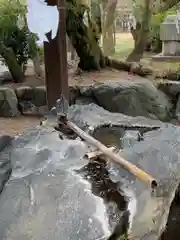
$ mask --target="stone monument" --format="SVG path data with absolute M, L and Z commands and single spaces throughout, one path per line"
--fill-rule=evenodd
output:
M 180 28 L 179 14 L 175 14 L 173 15 L 168 15 L 165 19 L 163 23 L 161 23 L 160 28 L 160 38 L 162 41 L 162 53 L 159 54 L 153 57 L 153 59 L 158 60 L 162 60 L 166 61 L 168 60 L 173 61 L 171 60 L 178 61 L 180 60 L 180 37 L 179 26 Z

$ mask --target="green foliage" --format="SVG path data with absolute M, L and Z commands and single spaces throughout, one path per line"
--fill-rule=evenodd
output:
M 26 5 L 21 3 L 19 0 L 0 0 L 0 17 L 1 15 L 0 22 L 0 40 L 3 45 L 8 48 L 11 48 L 15 54 L 16 58 L 18 62 L 21 67 L 25 67 L 26 63 L 27 63 L 28 58 L 35 54 L 36 48 L 35 36 L 29 32 L 26 21 Z
M 77 4 L 75 0 L 67 0 L 66 3 L 67 9 L 68 9 L 67 13 L 66 24 L 67 29 L 67 33 L 69 36 L 73 36 L 72 35 L 80 38 L 84 38 L 88 45 L 89 41 L 90 41 L 93 43 L 94 40 L 95 42 L 99 41 L 99 29 L 96 23 L 91 16 L 90 12 L 90 8 L 88 6 L 81 4 Z M 86 17 L 88 21 L 88 26 L 85 25 L 83 21 L 84 19 L 84 15 L 86 12 Z M 75 40 L 75 38 L 72 39 Z
M 142 16 L 144 9 L 145 8 L 141 5 L 143 4 L 135 3 L 133 5 L 133 15 L 134 15 L 137 22 L 141 22 L 142 20 Z
M 180 79 L 180 64 L 177 68 L 176 75 L 177 73 L 177 79 Z
M 19 17 L 24 17 L 25 15 L 26 10 L 25 6 L 20 4 L 18 0 L 0 0 L 0 17 L 1 15 L 0 22 L 0 26 L 1 26 L 0 30 L 1 38 L 4 34 L 5 36 L 7 33 L 8 28 L 16 25 Z
M 169 11 L 162 12 L 157 14 L 153 16 L 152 16 L 150 28 L 150 42 L 153 49 L 153 50 L 158 52 L 161 51 L 162 45 L 160 38 L 160 25 L 168 15 L 176 14 L 176 11 L 174 10 L 167 10 Z
M 11 29 L 9 26 L 8 31 L 9 29 L 9 34 L 7 34 L 4 36 L 3 43 L 6 47 L 11 48 L 15 54 L 17 60 L 20 66 L 22 66 L 27 63 L 27 62 L 29 55 L 27 40 L 28 33 L 26 28 L 19 29 L 17 26 L 13 26 Z

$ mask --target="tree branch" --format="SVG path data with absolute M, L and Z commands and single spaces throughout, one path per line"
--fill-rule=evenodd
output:
M 170 9 L 180 2 L 180 0 L 164 0 L 159 7 L 158 9 L 156 6 L 155 6 L 153 10 L 153 14 L 155 14 L 166 11 Z

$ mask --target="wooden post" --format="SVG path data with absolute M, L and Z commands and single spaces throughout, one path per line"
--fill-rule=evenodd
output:
M 66 18 L 65 14 L 66 12 L 65 5 L 65 1 L 63 0 L 47 0 L 45 1 L 49 4 L 47 5 L 53 6 L 57 5 L 58 6 L 60 18 L 58 31 L 57 36 L 55 39 L 51 40 L 51 33 L 48 33 L 47 36 L 49 40 L 49 43 L 47 42 L 44 43 L 44 47 L 45 69 L 46 87 L 47 95 L 47 101 L 49 110 L 54 106 L 55 106 L 56 101 L 60 96 L 62 93 L 68 101 L 69 99 L 68 76 L 67 63 L 67 57 L 66 34 Z

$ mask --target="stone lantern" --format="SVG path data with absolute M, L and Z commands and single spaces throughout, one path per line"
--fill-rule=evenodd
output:
M 180 34 L 179 32 L 180 22 L 177 17 L 178 15 L 174 14 L 176 15 L 168 15 L 164 21 L 160 26 L 160 38 L 162 41 L 162 53 L 159 54 L 153 57 L 154 59 L 165 60 L 180 60 Z
M 170 55 L 171 56 L 175 56 L 179 55 L 180 57 L 180 34 L 178 33 L 177 26 L 177 15 L 168 15 L 160 27 L 160 39 L 161 39 L 163 43 L 162 53 L 166 56 Z M 179 22 L 178 20 L 178 24 L 179 26 Z

